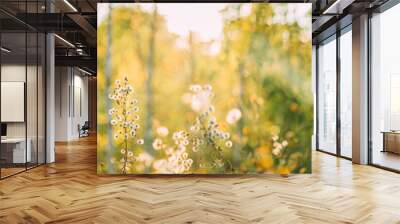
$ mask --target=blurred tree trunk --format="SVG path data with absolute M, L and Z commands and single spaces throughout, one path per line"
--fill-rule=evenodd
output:
M 194 34 L 193 31 L 190 31 L 189 35 L 189 39 L 190 59 L 189 58 L 190 66 L 189 80 L 189 84 L 191 84 L 195 81 L 194 77 L 195 78 L 196 65 L 195 52 Z
M 237 73 L 239 81 L 239 96 L 238 109 L 241 111 L 242 115 L 241 119 L 238 120 L 238 124 L 237 125 L 238 129 L 238 133 L 240 140 L 241 143 L 242 141 L 245 115 L 244 110 L 244 99 L 245 95 L 244 91 L 245 85 L 245 79 L 244 75 L 245 63 L 246 52 L 243 52 L 243 54 L 239 55 L 238 62 Z M 241 152 L 240 152 L 243 146 L 244 145 L 239 145 L 234 148 L 233 157 L 233 166 L 236 167 L 240 165 L 241 159 Z M 237 7 L 237 18 L 238 20 L 242 19 L 240 17 L 241 6 L 240 3 Z
M 154 74 L 155 58 L 155 38 L 157 30 L 156 24 L 157 22 L 157 6 L 154 6 L 153 15 L 151 22 L 151 31 L 149 41 L 149 52 L 146 64 L 147 71 L 146 88 L 146 114 L 144 132 L 145 130 L 145 137 L 144 135 L 145 145 L 144 145 L 146 152 L 153 156 L 154 152 L 152 147 L 153 135 L 152 128 L 154 103 L 153 102 L 153 93 L 152 82 Z
M 112 59 L 111 55 L 112 43 L 112 7 L 110 3 L 109 6 L 109 12 L 107 20 L 107 51 L 106 55 L 105 76 L 105 88 L 106 88 L 104 92 L 105 96 L 104 97 L 106 105 L 107 121 L 108 121 L 106 125 L 107 129 L 107 139 L 106 160 L 107 172 L 112 173 L 114 169 L 113 170 L 113 166 L 111 162 L 111 158 L 113 157 L 113 153 L 114 149 L 113 142 L 112 129 L 110 121 L 112 120 L 111 115 L 107 112 L 111 109 L 112 105 L 112 104 L 108 96 L 109 94 L 109 89 L 111 88 L 112 82 L 111 84 L 112 70 Z

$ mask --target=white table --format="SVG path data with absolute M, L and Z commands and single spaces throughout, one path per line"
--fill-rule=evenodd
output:
M 31 162 L 31 148 L 32 142 L 30 138 L 27 138 L 27 144 L 28 142 L 26 149 L 27 149 L 25 152 L 25 138 L 4 138 L 6 139 L 1 139 L 1 144 L 14 145 L 13 150 L 13 163 L 22 163 Z

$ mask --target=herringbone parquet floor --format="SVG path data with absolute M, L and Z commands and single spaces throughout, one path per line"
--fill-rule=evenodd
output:
M 57 145 L 57 163 L 40 167 L 10 178 L 0 181 L 0 223 L 158 223 L 309 223 L 369 223 L 373 224 L 400 223 L 400 175 L 381 170 L 373 167 L 353 165 L 349 161 L 316 152 L 313 155 L 313 175 L 292 175 L 287 178 L 275 175 L 210 177 L 206 176 L 188 176 L 184 177 L 168 176 L 149 177 L 145 176 L 96 176 L 96 143 L 94 138 L 87 138 L 81 141 Z

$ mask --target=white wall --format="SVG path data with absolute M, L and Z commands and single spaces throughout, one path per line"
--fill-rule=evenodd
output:
M 88 121 L 88 78 L 86 77 L 81 76 L 81 73 L 78 74 L 80 75 L 76 75 L 76 71 L 75 69 L 74 81 L 73 86 L 74 84 L 74 93 L 73 91 L 74 96 L 72 96 L 74 100 L 74 108 L 72 108 L 73 115 L 73 119 L 71 121 L 71 127 L 72 127 L 71 131 L 71 135 L 75 138 L 79 137 L 78 128 L 77 129 L 78 124 L 83 125 L 85 121 Z
M 26 82 L 25 78 L 26 74 L 26 70 L 29 74 L 36 73 L 36 67 L 30 66 L 25 67 L 25 65 L 11 64 L 1 65 L 1 81 L 6 82 Z M 26 122 L 7 122 L 7 133 L 8 137 L 25 137 L 25 130 Z M 34 120 L 36 125 L 36 113 L 27 113 L 28 123 Z M 28 91 L 27 95 L 28 97 L 27 101 L 28 104 L 33 101 L 32 96 L 36 97 L 36 88 L 32 94 Z M 28 127 L 29 128 L 33 126 L 33 124 L 29 124 Z M 0 108 L 3 110 L 7 110 L 7 108 Z M 37 105 L 30 105 L 35 107 Z M 32 84 L 36 85 L 36 82 Z M 29 134 L 28 132 L 28 137 L 30 137 Z
M 55 124 L 56 128 L 55 139 L 57 141 L 67 141 L 77 139 L 79 136 L 78 129 L 78 125 L 83 125 L 88 119 L 88 78 L 82 75 L 85 75 L 75 68 L 69 67 L 56 67 L 56 76 L 55 107 Z
M 2 65 L 1 68 L 1 81 L 18 81 L 25 82 L 25 76 L 26 72 L 25 69 L 26 69 L 25 65 L 14 65 L 8 64 L 10 65 Z M 12 123 L 7 123 L 7 137 L 25 137 L 25 122 L 10 122 Z M 6 110 L 8 108 L 1 108 L 2 110 Z M 29 66 L 28 69 L 30 69 Z
M 69 106 L 68 104 L 69 96 L 68 97 L 70 78 L 68 74 L 70 70 L 66 67 L 56 67 L 55 70 L 55 141 L 64 141 L 68 140 L 68 120 L 69 114 L 68 110 Z
M 23 138 L 27 136 L 31 143 L 30 147 L 32 151 L 32 161 L 36 162 L 36 158 L 39 159 L 38 163 L 44 163 L 45 139 L 45 132 L 44 127 L 45 123 L 44 112 L 44 101 L 45 97 L 44 83 L 44 75 L 40 66 L 38 68 L 38 72 L 36 66 L 25 66 L 25 64 L 5 64 L 1 66 L 1 82 L 22 82 L 26 83 L 26 105 L 22 107 L 20 112 L 25 113 L 26 109 L 26 120 L 21 122 L 7 122 L 7 137 L 12 138 Z M 11 113 L 12 108 L 8 107 L 2 107 L 1 110 Z M 23 89 L 21 94 L 25 94 Z M 2 98 L 7 97 L 3 95 Z

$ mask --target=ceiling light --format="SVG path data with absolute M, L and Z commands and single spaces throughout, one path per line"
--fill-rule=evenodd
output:
M 4 47 L 1 47 L 1 49 L 0 47 L 1 51 L 3 51 L 7 53 L 10 53 L 12 51 Z
M 90 76 L 94 75 L 93 74 L 85 70 L 78 67 L 78 71 L 79 70 L 84 73 Z
M 78 12 L 78 11 L 68 0 L 64 0 L 64 3 L 68 5 L 74 12 Z
M 338 5 L 341 0 L 337 0 L 332 4 L 325 10 L 324 11 L 322 14 L 340 14 L 336 12 L 336 13 L 331 12 L 332 10 L 337 11 L 337 9 Z
M 70 42 L 60 36 L 56 34 L 53 35 L 58 38 L 58 39 L 62 41 L 66 44 L 73 48 L 75 48 L 75 45 L 74 45 Z
M 356 1 L 357 0 L 337 0 L 327 8 L 322 14 L 327 15 L 331 14 L 332 15 L 338 15 L 343 13 L 344 9 L 345 9 L 351 5 L 352 3 Z

